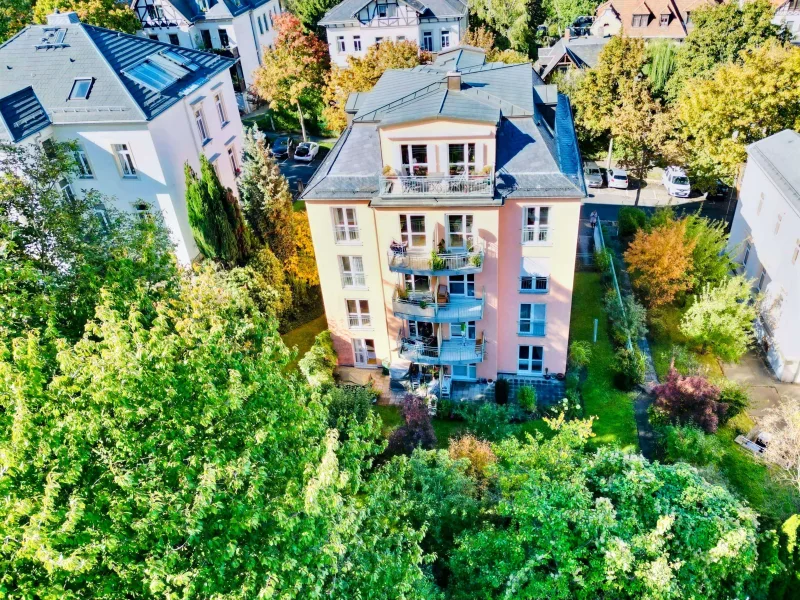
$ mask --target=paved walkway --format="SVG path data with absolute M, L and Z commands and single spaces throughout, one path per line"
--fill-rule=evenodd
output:
M 723 364 L 722 366 L 725 377 L 738 383 L 746 385 L 750 390 L 751 405 L 747 412 L 750 417 L 757 421 L 765 412 L 769 408 L 777 405 L 781 396 L 789 396 L 800 400 L 800 385 L 779 382 L 758 353 L 751 350 L 736 364 Z

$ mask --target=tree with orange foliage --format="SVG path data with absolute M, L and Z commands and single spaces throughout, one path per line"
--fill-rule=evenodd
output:
M 649 231 L 639 230 L 624 256 L 628 264 L 633 285 L 644 298 L 650 307 L 662 306 L 673 301 L 678 293 L 688 289 L 691 281 L 688 274 L 692 266 L 692 253 L 695 243 L 693 239 L 686 239 L 686 224 L 684 220 L 666 222 Z
M 289 12 L 275 16 L 273 21 L 277 32 L 274 48 L 264 50 L 263 63 L 255 72 L 253 87 L 260 96 L 269 103 L 269 107 L 274 110 L 283 105 L 293 105 L 297 109 L 304 140 L 307 140 L 302 104 L 314 104 L 320 102 L 329 57 L 327 45 L 312 33 L 307 32 L 298 18 Z
M 470 464 L 466 471 L 466 475 L 472 478 L 478 483 L 481 488 L 485 488 L 487 484 L 490 473 L 490 467 L 497 462 L 497 457 L 488 441 L 481 440 L 470 434 L 467 434 L 459 438 L 451 440 L 449 447 L 449 455 L 451 459 L 456 460 L 464 458 L 468 459 Z

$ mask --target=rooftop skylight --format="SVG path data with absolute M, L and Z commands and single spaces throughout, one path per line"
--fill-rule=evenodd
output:
M 198 68 L 190 59 L 172 50 L 165 50 L 157 54 L 152 55 L 142 62 L 122 72 L 137 83 L 157 93 L 162 91 Z

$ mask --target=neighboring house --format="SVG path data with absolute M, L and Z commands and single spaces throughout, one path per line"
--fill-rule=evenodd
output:
M 0 46 L 0 139 L 17 144 L 41 144 L 49 140 L 75 140 L 79 146 L 75 156 L 81 172 L 75 180 L 59 182 L 67 196 L 92 188 L 109 197 L 116 210 L 141 213 L 161 211 L 170 230 L 180 262 L 187 265 L 198 253 L 188 221 L 185 199 L 184 163 L 199 169 L 199 154 L 205 154 L 215 167 L 223 185 L 235 190 L 242 142 L 242 129 L 229 72 L 233 60 L 209 53 L 181 48 L 139 37 L 82 24 L 74 12 L 49 15 L 47 25 L 30 25 Z M 101 216 L 107 207 L 97 206 Z
M 261 63 L 264 47 L 273 47 L 275 32 L 272 18 L 283 11 L 279 0 L 132 0 L 131 6 L 139 18 L 142 26 L 141 35 L 167 43 L 195 49 L 221 51 L 228 56 L 239 59 L 232 73 L 241 108 L 246 109 L 244 92 L 253 81 L 253 73 Z
M 699 8 L 720 3 L 717 0 L 609 0 L 598 6 L 595 14 L 596 18 L 590 29 L 592 36 L 602 37 L 622 33 L 630 37 L 684 39 L 691 28 L 691 13 Z
M 466 1 L 458 0 L 394 0 L 385 2 L 373 0 L 344 0 L 325 14 L 319 25 L 325 27 L 332 63 L 342 67 L 347 66 L 346 56 L 362 57 L 369 47 L 386 40 L 400 41 L 407 40 L 415 42 L 420 48 L 433 52 L 438 52 L 458 45 L 468 26 L 468 9 Z
M 422 370 L 441 367 L 448 378 L 470 381 L 508 376 L 538 376 L 565 372 L 580 206 L 585 190 L 572 115 L 567 98 L 543 83 L 529 64 L 486 63 L 483 50 L 459 47 L 439 55 L 433 65 L 385 72 L 373 89 L 350 104 L 352 122 L 320 166 L 304 191 L 328 322 L 340 364 L 371 368 L 386 360 L 396 364 L 416 363 Z
M 538 59 L 534 64 L 534 68 L 545 82 L 549 82 L 553 75 L 558 72 L 565 72 L 572 69 L 582 69 L 594 67 L 597 63 L 601 52 L 611 37 L 571 37 L 569 29 L 566 29 L 565 36 L 549 48 L 538 48 Z
M 800 0 L 773 0 L 773 4 L 776 8 L 775 16 L 772 22 L 777 25 L 783 25 L 788 32 L 792 34 L 792 42 L 796 44 L 800 44 Z
M 730 239 L 731 248 L 738 248 L 739 271 L 753 280 L 754 289 L 765 296 L 764 306 L 757 330 L 760 338 L 767 348 L 767 358 L 780 381 L 800 383 L 800 271 L 800 134 L 790 130 L 785 130 L 748 146 L 748 158 L 741 186 L 740 198 L 733 221 Z

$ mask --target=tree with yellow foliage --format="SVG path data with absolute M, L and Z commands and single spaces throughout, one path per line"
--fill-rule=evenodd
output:
M 136 33 L 141 27 L 139 19 L 131 8 L 129 3 L 116 0 L 36 0 L 34 11 L 34 20 L 38 23 L 47 23 L 47 15 L 51 14 L 57 9 L 61 12 L 75 11 L 78 15 L 82 22 L 93 25 L 131 34 Z

